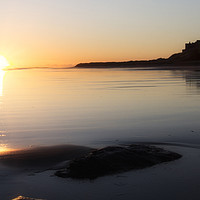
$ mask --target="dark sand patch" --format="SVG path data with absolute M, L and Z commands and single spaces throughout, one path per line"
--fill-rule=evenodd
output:
M 123 172 L 135 169 L 141 169 L 155 165 L 160 163 L 172 161 L 183 157 L 179 154 L 156 147 L 147 145 L 142 145 L 134 144 L 123 147 L 121 146 L 116 146 L 106 147 L 101 149 L 95 150 L 87 155 L 77 159 L 72 160 L 69 164 L 66 169 L 58 171 L 54 174 L 60 177 L 66 178 L 71 177 L 69 178 L 82 179 L 94 179 L 101 176 Z
M 0 156 L 0 163 L 8 166 L 21 168 L 32 169 L 38 168 L 39 169 L 46 168 L 50 168 L 55 165 L 64 161 L 74 159 L 86 155 L 94 149 L 87 147 L 72 145 L 61 145 L 57 146 L 53 146 L 41 147 L 26 149 L 15 151 L 10 152 Z

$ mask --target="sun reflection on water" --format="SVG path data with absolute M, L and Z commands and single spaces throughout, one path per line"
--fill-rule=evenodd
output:
M 12 151 L 14 150 L 10 148 L 8 148 L 6 144 L 1 144 L 0 147 L 0 155 L 11 152 Z
M 42 199 L 38 199 L 26 197 L 20 196 L 17 197 L 11 200 L 24 200 L 22 199 L 26 200 L 24 199 L 31 200 L 44 200 Z
M 3 96 L 3 80 L 6 72 L 2 70 L 0 70 L 0 96 Z

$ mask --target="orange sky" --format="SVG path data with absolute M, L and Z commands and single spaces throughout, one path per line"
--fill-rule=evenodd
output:
M 188 1 L 173 0 L 165 1 L 155 1 L 143 0 L 139 1 L 133 0 L 128 0 L 124 1 L 120 0 L 113 1 L 109 0 L 96 1 L 90 0 L 42 0 L 4 0 L 0 2 L 0 22 L 1 26 L 0 39 L 0 54 L 6 57 L 12 66 L 19 67 L 52 66 L 65 66 L 74 65 L 80 62 L 101 61 L 121 61 L 143 59 L 151 59 L 161 57 L 169 57 L 172 53 L 181 51 L 185 42 L 197 40 L 200 34 L 200 13 L 199 11 L 200 3 L 194 0 Z M 190 15 L 186 15 L 189 11 Z

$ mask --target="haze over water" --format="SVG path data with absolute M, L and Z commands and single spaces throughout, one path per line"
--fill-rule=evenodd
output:
M 41 146 L 63 144 L 79 144 L 92 146 L 110 144 L 116 144 L 126 142 L 167 142 L 200 144 L 200 127 L 199 123 L 200 113 L 199 105 L 200 95 L 200 71 L 176 71 L 150 70 L 110 69 L 70 69 L 64 70 L 42 69 L 40 70 L 23 70 L 7 71 L 1 76 L 0 85 L 0 113 L 0 147 L 17 148 L 24 148 L 32 146 Z

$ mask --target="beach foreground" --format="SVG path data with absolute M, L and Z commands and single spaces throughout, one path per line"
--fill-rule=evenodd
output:
M 12 168 L 1 166 L 1 189 L 0 194 L 2 199 L 8 200 L 13 199 L 20 195 L 33 198 L 50 200 L 57 199 L 98 199 L 141 199 L 175 199 L 190 199 L 194 200 L 199 199 L 200 191 L 199 193 L 200 179 L 199 171 L 200 163 L 199 158 L 200 154 L 200 150 L 198 146 L 188 146 L 172 144 L 157 144 L 156 146 L 181 154 L 182 158 L 173 162 L 159 164 L 149 168 L 122 173 L 114 175 L 105 176 L 94 180 L 83 180 L 65 179 L 54 176 L 55 170 L 37 171 L 30 171 L 26 169 Z

